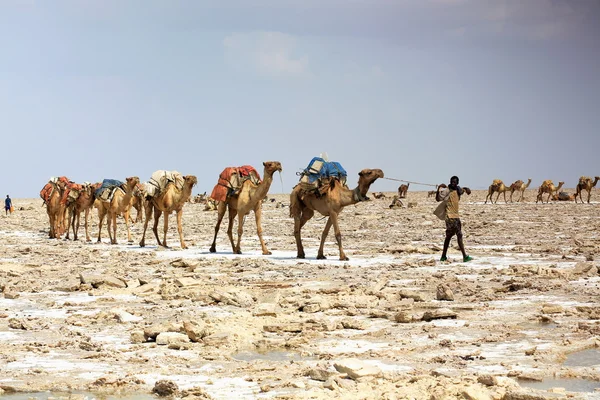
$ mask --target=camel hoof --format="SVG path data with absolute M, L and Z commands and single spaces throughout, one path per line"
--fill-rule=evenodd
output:
M 272 255 L 272 252 L 270 251 L 266 251 L 268 252 L 263 252 L 263 255 Z
M 235 253 L 233 254 L 240 254 L 241 255 L 242 254 L 241 250 L 237 250 L 233 252 Z
M 298 254 L 297 257 L 299 259 L 305 259 L 305 255 L 303 254 Z
M 188 249 L 188 247 L 187 246 L 183 246 L 180 248 L 184 249 Z
M 317 258 L 318 259 L 324 259 L 322 260 L 327 259 L 326 256 L 322 255 L 318 255 Z
M 349 261 L 349 258 L 347 257 L 340 257 L 340 261 Z

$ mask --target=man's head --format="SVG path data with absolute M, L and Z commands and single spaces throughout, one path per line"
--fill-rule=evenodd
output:
M 455 186 L 459 184 L 459 178 L 456 176 L 452 176 L 450 179 L 450 183 L 451 185 L 455 185 Z

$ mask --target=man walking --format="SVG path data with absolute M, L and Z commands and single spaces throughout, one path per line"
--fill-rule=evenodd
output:
M 10 211 L 12 213 L 11 209 L 12 205 L 12 201 L 9 196 L 10 195 L 7 195 L 5 201 L 5 212 L 7 216 Z
M 459 179 L 457 176 L 451 176 L 450 183 L 447 187 L 439 186 L 436 193 L 436 201 L 445 201 L 445 211 L 446 235 L 442 255 L 440 261 L 447 261 L 447 251 L 452 237 L 456 235 L 458 244 L 463 256 L 463 261 L 467 262 L 472 260 L 472 257 L 466 254 L 463 242 L 462 228 L 459 213 L 459 202 L 464 190 L 469 195 L 471 189 L 458 187 Z

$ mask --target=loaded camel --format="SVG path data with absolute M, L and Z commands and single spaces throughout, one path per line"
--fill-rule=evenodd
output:
M 227 197 L 225 201 L 219 201 L 217 207 L 218 214 L 214 237 L 213 241 L 210 248 L 211 253 L 216 252 L 216 241 L 219 228 L 226 211 L 228 211 L 228 227 L 227 232 L 232 248 L 233 254 L 241 254 L 240 244 L 243 231 L 244 217 L 250 213 L 250 211 L 254 211 L 258 237 L 261 245 L 263 255 L 268 255 L 272 254 L 267 248 L 262 236 L 262 227 L 261 223 L 262 215 L 262 206 L 263 200 L 267 195 L 273 180 L 273 174 L 277 171 L 281 172 L 282 168 L 281 163 L 277 161 L 267 161 L 263 163 L 264 168 L 263 181 L 258 184 L 253 183 L 250 178 L 244 181 L 241 188 L 237 194 Z M 233 223 L 237 215 L 238 218 L 237 243 L 234 243 L 233 234 Z
M 144 224 L 143 235 L 140 243 L 140 247 L 145 247 L 145 235 L 148 223 L 154 210 L 154 218 L 153 231 L 157 241 L 158 245 L 167 248 L 168 215 L 175 210 L 177 221 L 177 227 L 179 235 L 181 248 L 186 249 L 188 248 L 183 238 L 182 221 L 183 206 L 191 196 L 192 190 L 197 183 L 197 178 L 193 175 L 183 176 L 184 183 L 180 190 L 174 182 L 170 181 L 162 192 L 156 196 L 150 197 L 146 200 L 144 205 L 146 217 Z M 158 235 L 158 228 L 159 218 L 164 212 L 163 241 L 161 242 Z
M 576 188 L 575 198 L 574 199 L 576 203 L 578 194 L 583 205 L 583 203 L 581 194 L 585 189 L 588 193 L 587 200 L 588 205 L 590 203 L 591 193 L 592 188 L 594 188 L 600 179 L 597 175 L 592 183 L 591 177 L 581 176 L 578 184 Z
M 339 228 L 338 217 L 343 208 L 368 199 L 366 195 L 372 183 L 385 176 L 381 169 L 363 169 L 359 174 L 358 186 L 354 189 L 347 188 L 338 179 L 331 179 L 328 187 L 324 193 L 305 192 L 300 185 L 296 185 L 290 194 L 290 214 L 294 219 L 294 232 L 297 248 L 297 258 L 304 259 L 305 254 L 301 239 L 301 229 L 317 210 L 321 215 L 329 217 L 322 234 L 317 259 L 325 259 L 323 251 L 325 241 L 331 227 L 333 226 L 338 247 L 340 260 L 349 260 L 343 250 L 341 233 Z
M 117 216 L 125 214 L 125 221 L 127 232 L 128 243 L 132 243 L 129 220 L 130 201 L 133 195 L 133 190 L 139 182 L 139 178 L 135 176 L 126 178 L 126 182 L 116 189 L 112 197 L 109 201 L 98 199 L 95 203 L 98 209 L 99 222 L 98 231 L 98 242 L 101 242 L 101 230 L 104 217 L 107 216 L 107 226 L 110 242 L 112 244 L 117 244 L 116 230 L 117 226 Z
M 505 186 L 505 185 L 502 180 L 498 179 L 495 179 L 488 189 L 488 194 L 486 197 L 485 204 L 487 203 L 488 197 L 492 204 L 493 203 L 497 203 L 499 197 L 501 193 L 505 196 L 504 197 L 505 203 L 507 203 L 506 197 L 506 193 L 510 188 Z M 497 193 L 496 201 L 494 202 L 492 198 L 492 197 L 495 192 Z
M 399 198 L 406 198 L 407 193 L 410 183 L 406 184 L 403 184 L 399 186 L 398 190 L 398 194 Z
M 564 184 L 564 182 L 559 182 L 559 186 L 555 187 L 552 181 L 553 180 L 545 180 L 539 188 L 538 190 L 538 194 L 536 200 L 537 204 L 540 200 L 543 204 L 543 200 L 542 196 L 544 193 L 548 193 L 548 195 L 546 203 L 548 203 L 550 198 L 555 192 L 559 192 L 562 187 Z
M 528 181 L 526 185 L 522 180 L 518 180 L 511 184 L 509 188 L 510 190 L 510 198 L 511 204 L 513 201 L 513 194 L 516 190 L 520 192 L 520 196 L 517 202 L 521 202 L 523 199 L 524 193 L 531 183 L 532 179 L 528 177 Z
M 64 231 L 64 205 L 61 204 L 61 200 L 67 184 L 69 180 L 65 177 L 61 177 L 57 179 L 49 181 L 40 192 L 40 196 L 44 201 L 49 219 L 49 239 L 59 239 Z
M 146 193 L 143 184 L 140 183 L 134 188 L 132 196 L 130 200 L 129 215 L 130 221 L 136 223 L 142 221 L 144 213 L 144 209 L 145 199 Z M 132 208 L 136 210 L 136 218 L 134 221 L 131 217 L 131 210 Z
M 73 233 L 73 239 L 74 241 L 78 240 L 78 231 L 80 224 L 80 216 L 81 212 L 84 212 L 84 222 L 86 238 L 87 243 L 91 241 L 88 229 L 88 219 L 90 211 L 94 205 L 95 200 L 94 193 L 101 185 L 101 183 L 97 183 L 93 184 L 85 183 L 74 201 L 67 203 L 67 207 L 69 214 L 69 219 L 66 239 L 69 239 L 69 234 L 72 227 Z

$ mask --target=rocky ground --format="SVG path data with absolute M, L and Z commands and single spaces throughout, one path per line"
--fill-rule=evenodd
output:
M 314 259 L 325 220 L 315 216 L 302 231 L 308 259 L 297 260 L 287 195 L 271 195 L 264 205 L 263 230 L 271 256 L 261 256 L 252 215 L 246 219 L 241 255 L 233 255 L 222 225 L 215 254 L 208 253 L 217 213 L 205 211 L 200 203 L 184 206 L 184 233 L 189 249 L 180 250 L 174 216 L 170 216 L 169 249 L 157 248 L 152 234 L 146 238 L 147 248 L 138 247 L 142 225 L 133 225 L 134 244 L 127 244 L 123 221 L 118 224 L 119 245 L 109 245 L 105 231 L 102 243 L 96 243 L 97 217 L 92 222 L 93 243 L 47 239 L 47 217 L 39 199 L 15 199 L 15 214 L 0 217 L 0 391 L 7 397 L 18 393 L 90 393 L 96 396 L 175 396 L 180 398 L 219 399 L 275 398 L 280 399 L 510 399 L 599 398 L 600 376 L 600 275 L 600 205 L 566 203 L 534 204 L 535 192 L 527 191 L 525 204 L 483 204 L 486 192 L 477 191 L 463 199 L 461 206 L 466 247 L 475 260 L 464 264 L 454 242 L 447 262 L 439 262 L 445 226 L 431 213 L 437 203 L 424 192 L 409 192 L 403 208 L 389 209 L 390 197 L 348 207 L 340 216 L 344 247 L 351 261 L 339 261 L 333 235 L 326 244 L 327 261 Z M 564 361 L 584 349 L 592 360 L 583 366 Z M 597 189 L 591 199 L 600 199 Z M 537 383 L 544 389 L 531 389 Z

